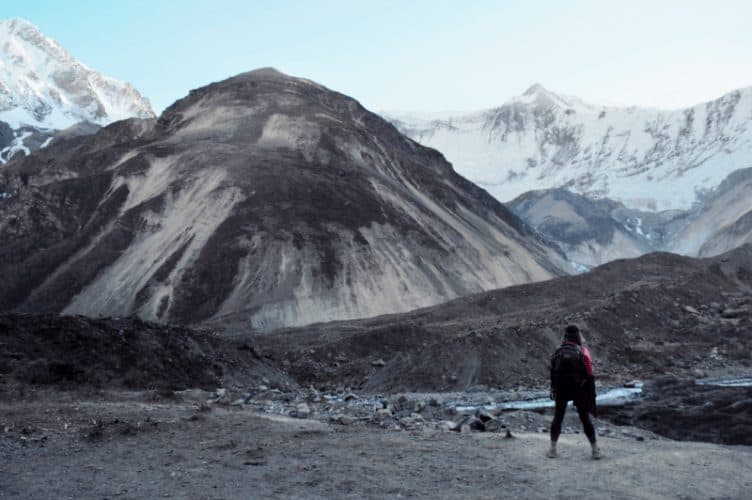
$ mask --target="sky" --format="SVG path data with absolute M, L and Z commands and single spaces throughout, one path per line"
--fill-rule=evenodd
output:
M 450 1 L 434 0 L 265 0 L 117 0 L 25 0 L 1 3 L 0 18 L 21 17 L 38 26 L 48 36 L 57 40 L 84 64 L 103 73 L 130 82 L 150 100 L 157 113 L 192 89 L 254 68 L 272 66 L 288 74 L 309 78 L 353 97 L 374 111 L 427 111 L 474 110 L 497 106 L 537 82 L 552 91 L 578 96 L 592 104 L 633 105 L 672 109 L 710 100 L 736 88 L 752 86 L 752 28 L 752 2 L 728 0 L 701 1 L 479 0 Z

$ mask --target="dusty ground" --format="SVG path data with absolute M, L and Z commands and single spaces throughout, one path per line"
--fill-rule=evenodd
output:
M 752 447 L 647 439 L 640 441 L 630 437 L 600 438 L 604 458 L 593 462 L 585 438 L 576 434 L 561 436 L 559 460 L 546 459 L 547 434 L 513 432 L 512 440 L 495 433 L 459 433 L 431 430 L 395 431 L 367 425 L 342 426 L 313 420 L 266 416 L 239 408 L 216 408 L 202 411 L 198 402 L 150 401 L 147 393 L 98 393 L 74 395 L 60 392 L 0 403 L 0 490 L 3 498 L 229 498 L 360 497 L 487 498 L 747 498 L 751 483 Z
M 0 315 L 0 498 L 268 498 L 355 497 L 500 498 L 749 498 L 752 449 L 750 445 L 752 390 L 696 387 L 692 378 L 749 376 L 752 323 L 752 246 L 716 259 L 696 260 L 661 254 L 609 264 L 587 275 L 490 292 L 407 314 L 258 335 L 162 326 L 133 319 Z M 474 419 L 430 399 L 454 398 L 450 390 L 481 402 L 536 398 L 547 383 L 546 363 L 567 322 L 578 322 L 588 333 L 599 384 L 617 386 L 633 377 L 647 381 L 644 402 L 602 413 L 609 420 L 596 423 L 605 458 L 593 462 L 573 411 L 566 417 L 559 460 L 544 458 L 550 413 L 532 411 L 494 414 L 483 433 Z M 443 430 L 447 421 L 470 432 Z M 403 400 L 401 391 L 418 395 Z M 668 383 L 652 384 L 664 376 Z

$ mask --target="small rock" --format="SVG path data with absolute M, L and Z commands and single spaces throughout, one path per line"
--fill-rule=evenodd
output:
M 452 421 L 439 421 L 436 425 L 436 429 L 444 431 L 453 431 L 455 432 L 460 431 L 460 426 L 456 423 Z
M 513 439 L 514 437 L 511 432 L 511 430 L 507 429 L 505 437 L 507 439 Z
M 387 408 L 382 408 L 377 410 L 376 409 L 374 416 L 376 420 L 381 421 L 385 420 L 390 419 L 394 416 L 391 410 Z
M 352 417 L 348 415 L 341 415 L 337 420 L 337 422 L 341 425 L 348 426 L 354 423 L 355 419 Z
M 641 387 L 643 386 L 643 382 L 639 380 L 635 379 L 624 383 L 624 387 L 627 388 L 636 388 Z
M 209 400 L 213 403 L 229 403 L 229 396 L 227 390 L 224 388 L 218 388 L 212 396 L 213 397 Z
M 373 366 L 378 367 L 382 367 L 386 365 L 386 363 L 383 359 L 379 358 L 371 363 L 372 365 Z
M 706 372 L 701 369 L 697 368 L 692 371 L 693 378 L 694 377 L 700 379 L 706 378 Z
M 258 391 L 262 392 L 270 390 L 268 389 L 270 388 L 266 385 L 259 385 L 258 387 Z
M 245 398 L 241 398 L 234 401 L 229 405 L 234 406 L 242 406 L 245 404 L 246 400 Z
M 733 309 L 729 308 L 722 311 L 720 314 L 722 318 L 729 319 L 737 318 L 741 316 L 746 315 L 748 311 L 745 309 Z
M 343 400 L 347 402 L 348 401 L 356 400 L 359 399 L 358 395 L 357 395 L 354 393 L 350 392 L 344 396 Z
M 402 417 L 399 422 L 402 427 L 407 428 L 411 428 L 422 424 L 422 417 L 420 420 L 410 417 Z
M 494 416 L 487 411 L 486 409 L 481 407 L 477 409 L 475 414 L 478 419 L 482 422 L 487 422 L 494 419 Z
M 475 417 L 468 417 L 462 425 L 466 424 L 471 428 L 469 429 L 482 432 L 486 432 L 486 427 L 483 421 Z
M 695 315 L 699 315 L 700 314 L 698 310 L 695 308 L 689 305 L 684 305 L 683 308 L 684 311 Z
M 308 404 L 304 403 L 300 403 L 292 413 L 292 416 L 303 419 L 307 418 L 311 415 L 312 411 Z
M 507 427 L 502 419 L 496 418 L 485 422 L 485 432 L 504 432 Z

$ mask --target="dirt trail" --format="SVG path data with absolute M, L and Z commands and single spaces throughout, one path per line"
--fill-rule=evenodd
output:
M 467 434 L 429 430 L 411 432 L 386 430 L 366 425 L 339 426 L 311 420 L 266 417 L 245 410 L 217 408 L 207 412 L 190 402 L 97 399 L 84 401 L 55 397 L 23 402 L 0 402 L 0 494 L 4 498 L 298 498 L 327 497 L 371 498 L 396 497 L 453 498 L 747 498 L 751 485 L 752 447 L 626 438 L 600 438 L 604 459 L 595 462 L 589 458 L 589 447 L 582 435 L 562 435 L 559 460 L 546 459 L 547 434 L 520 433 L 510 440 L 502 434 L 477 433 Z

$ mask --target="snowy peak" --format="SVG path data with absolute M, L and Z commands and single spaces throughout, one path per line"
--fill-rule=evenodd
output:
M 735 170 L 752 166 L 752 88 L 737 90 L 709 102 L 678 110 L 665 110 L 631 107 L 611 107 L 589 104 L 576 97 L 553 93 L 536 83 L 521 95 L 498 107 L 480 113 L 447 117 L 443 123 L 429 123 L 403 113 L 395 123 L 402 132 L 419 142 L 442 152 L 460 174 L 485 187 L 500 201 L 509 201 L 527 191 L 563 187 L 592 198 L 608 197 L 635 209 L 653 211 L 672 209 L 687 210 L 697 202 L 702 194 L 714 190 L 724 178 Z
M 565 110 L 571 110 L 575 109 L 582 110 L 591 110 L 597 107 L 586 103 L 577 97 L 553 92 L 547 89 L 539 83 L 535 83 L 525 90 L 521 95 L 511 99 L 511 101 L 502 106 L 502 108 L 506 106 L 527 105 L 540 108 L 561 108 Z
M 129 84 L 103 75 L 88 68 L 76 59 L 54 40 L 45 36 L 36 26 L 22 19 L 0 20 L 0 119 L 15 129 L 25 126 L 44 128 L 62 129 L 84 120 L 101 125 L 132 117 L 151 118 L 155 116 L 148 100 Z
M 540 94 L 545 94 L 550 93 L 539 83 L 535 83 L 529 87 L 522 95 L 525 96 L 534 96 Z

